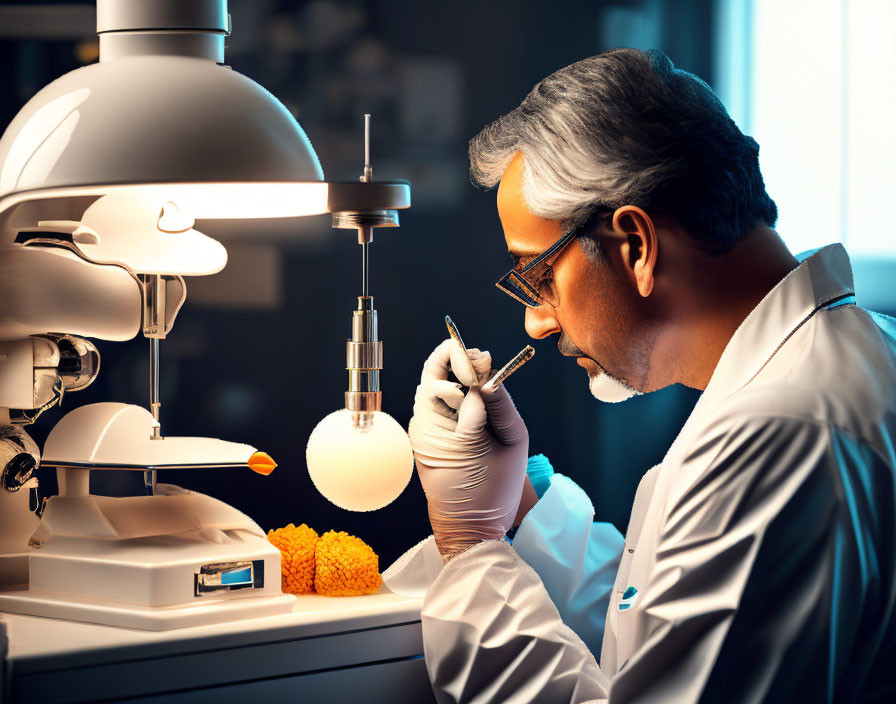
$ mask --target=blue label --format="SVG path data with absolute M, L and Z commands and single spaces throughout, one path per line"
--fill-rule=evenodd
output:
M 252 568 L 246 568 L 241 570 L 223 573 L 221 579 L 222 585 L 251 584 L 252 582 Z
M 620 602 L 618 605 L 618 610 L 622 611 L 630 609 L 637 597 L 639 591 L 633 586 L 628 586 L 623 593 L 621 597 Z

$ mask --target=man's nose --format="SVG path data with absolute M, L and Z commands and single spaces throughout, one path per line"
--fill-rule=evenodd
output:
M 536 308 L 527 307 L 525 310 L 525 329 L 528 335 L 535 339 L 541 339 L 555 333 L 561 332 L 561 329 L 555 316 L 553 307 L 548 304 L 543 304 Z

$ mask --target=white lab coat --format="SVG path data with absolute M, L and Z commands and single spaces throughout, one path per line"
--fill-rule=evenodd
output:
M 872 701 L 896 700 L 896 321 L 855 306 L 849 261 L 841 245 L 831 245 L 809 256 L 758 305 L 732 337 L 703 395 L 663 461 L 642 477 L 625 540 L 608 524 L 592 523 L 591 501 L 570 479 L 558 475 L 522 524 L 513 543 L 491 541 L 480 544 L 432 572 L 422 611 L 425 658 L 439 702 L 641 702 Z

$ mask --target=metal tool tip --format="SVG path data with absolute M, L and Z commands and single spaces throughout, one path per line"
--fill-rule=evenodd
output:
M 528 345 L 516 355 L 490 379 L 486 383 L 483 388 L 488 391 L 493 390 L 502 385 L 507 379 L 511 375 L 520 368 L 534 356 L 535 350 L 531 345 Z

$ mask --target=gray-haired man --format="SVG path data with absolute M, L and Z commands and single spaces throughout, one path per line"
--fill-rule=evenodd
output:
M 558 333 L 560 352 L 578 358 L 596 398 L 613 402 L 680 382 L 705 392 L 663 462 L 643 475 L 624 540 L 609 524 L 594 523 L 590 501 L 572 481 L 557 473 L 541 496 L 524 476 L 529 434 L 505 391 L 461 393 L 447 378 L 452 343 L 443 343 L 428 361 L 416 397 L 410 433 L 443 567 L 429 588 L 422 611 L 426 661 L 436 695 L 442 702 L 597 701 L 895 701 L 896 659 L 896 321 L 856 307 L 848 258 L 840 244 L 794 258 L 773 229 L 778 213 L 760 178 L 757 143 L 740 132 L 706 84 L 673 66 L 662 53 L 617 49 L 563 68 L 537 85 L 521 106 L 482 131 L 470 144 L 473 179 L 487 187 L 498 185 L 498 212 L 515 266 L 498 285 L 526 305 L 526 331 L 536 339 Z M 488 370 L 488 353 L 478 353 L 476 370 Z M 503 536 L 518 525 L 512 545 Z

